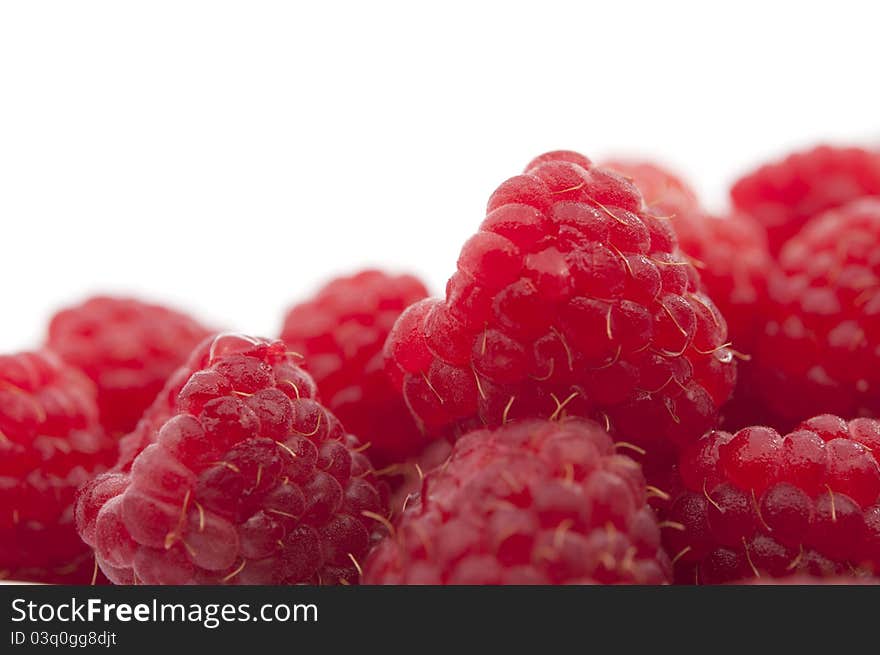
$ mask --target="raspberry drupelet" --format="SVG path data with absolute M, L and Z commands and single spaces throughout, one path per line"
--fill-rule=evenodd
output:
M 880 415 L 880 244 L 880 202 L 879 198 L 859 200 L 815 218 L 785 246 L 780 256 L 781 274 L 771 278 L 769 319 L 759 341 L 754 360 L 755 380 L 760 398 L 778 419 L 775 424 L 786 430 L 803 417 L 818 412 L 826 412 L 848 417 Z
M 605 164 L 631 179 L 641 190 L 650 209 L 659 215 L 668 216 L 677 236 L 680 248 L 699 270 L 703 289 L 714 301 L 727 322 L 730 341 L 740 360 L 737 369 L 737 384 L 730 400 L 722 409 L 722 425 L 736 429 L 772 420 L 755 394 L 753 358 L 758 338 L 767 319 L 768 281 L 777 266 L 769 250 L 764 228 L 753 219 L 741 213 L 720 217 L 709 214 L 701 206 L 694 190 L 679 177 L 662 167 L 648 162 L 614 160 Z
M 111 435 L 124 434 L 133 429 L 143 413 L 150 405 L 170 374 L 182 364 L 196 345 L 209 335 L 209 331 L 184 314 L 164 307 L 128 298 L 94 297 L 76 306 L 64 309 L 53 317 L 50 324 L 47 345 L 67 362 L 85 372 L 97 385 L 99 406 L 102 423 Z
M 698 267 L 705 292 L 713 299 L 727 320 L 730 337 L 735 349 L 744 354 L 752 353 L 766 313 L 768 280 L 775 268 L 775 263 L 769 251 L 764 230 L 754 221 L 742 214 L 732 214 L 725 217 L 703 216 L 701 220 L 694 216 L 688 219 L 674 221 L 682 251 L 691 257 Z
M 601 162 L 601 166 L 619 173 L 634 183 L 640 191 L 647 207 L 656 210 L 657 215 L 675 218 L 703 211 L 697 192 L 683 178 L 665 167 L 652 162 L 627 159 L 612 159 Z
M 389 371 L 412 412 L 428 434 L 443 434 L 452 439 L 472 428 L 497 426 L 513 418 L 558 418 L 567 414 L 595 418 L 619 438 L 650 450 L 690 442 L 715 424 L 719 406 L 727 399 L 735 381 L 735 361 L 728 346 L 726 322 L 709 297 L 700 291 L 698 274 L 679 251 L 669 222 L 645 210 L 639 191 L 631 182 L 571 151 L 544 154 L 529 165 L 525 173 L 503 183 L 493 194 L 481 229 L 464 245 L 444 298 L 419 301 L 400 316 L 385 345 Z
M 796 235 L 809 219 L 827 210 L 832 209 L 864 196 L 880 196 L 880 152 L 873 152 L 862 148 L 823 145 L 807 150 L 794 153 L 781 160 L 769 163 L 746 175 L 736 182 L 731 189 L 731 197 L 735 207 L 757 219 L 767 229 L 771 253 L 778 254 L 789 239 Z
M 370 445 L 369 454 L 374 464 L 379 466 L 413 457 L 425 446 L 426 440 L 414 422 L 399 393 L 390 383 L 384 369 L 383 345 L 395 321 L 405 308 L 428 295 L 426 287 L 413 275 L 394 275 L 378 270 L 365 270 L 356 274 L 334 279 L 310 299 L 293 307 L 286 316 L 281 336 L 290 349 L 303 355 L 302 365 L 314 378 L 325 404 L 351 432 Z
M 84 541 L 93 547 L 99 565 L 110 580 L 118 584 L 329 584 L 358 582 L 360 563 L 387 523 L 387 490 L 373 478 L 371 465 L 354 437 L 346 433 L 338 420 L 317 401 L 314 384 L 281 342 L 224 334 L 201 344 L 181 373 L 174 375 L 140 425 L 136 443 L 141 451 L 84 487 L 77 501 L 77 526 Z
M 627 456 L 616 454 L 612 440 L 598 424 L 584 419 L 571 418 L 556 422 L 534 419 L 509 423 L 497 429 L 476 431 L 459 439 L 447 464 L 426 475 L 419 497 L 412 499 L 396 524 L 396 531 L 377 546 L 365 566 L 365 584 L 662 584 L 669 581 L 670 562 L 660 546 L 660 530 L 651 509 L 646 504 L 646 485 L 639 465 Z
M 95 387 L 89 379 L 47 351 L 0 356 L 0 577 L 55 583 L 88 584 L 93 577 L 94 563 L 90 551 L 79 539 L 74 525 L 73 504 L 77 487 L 112 464 L 116 455 L 115 443 L 107 437 L 99 423 Z
M 685 490 L 675 498 L 664 522 L 664 543 L 675 564 L 676 581 L 687 583 L 720 583 L 758 577 L 780 578 L 794 574 L 827 577 L 877 574 L 880 570 L 880 471 L 874 453 L 880 452 L 880 422 L 864 417 L 847 422 L 833 415 L 820 415 L 806 421 L 784 437 L 769 427 L 750 427 L 733 434 L 717 431 L 709 433 L 683 453 L 678 467 Z
M 735 349 L 744 354 L 752 353 L 757 335 L 761 330 L 767 293 L 767 280 L 774 266 L 763 227 L 748 216 L 737 212 L 723 217 L 711 215 L 702 208 L 694 190 L 679 177 L 662 167 L 648 162 L 613 160 L 604 165 L 631 179 L 641 191 L 648 207 L 658 215 L 669 217 L 682 252 L 690 258 L 699 271 L 702 284 L 707 295 L 712 298 L 727 322 L 729 335 Z

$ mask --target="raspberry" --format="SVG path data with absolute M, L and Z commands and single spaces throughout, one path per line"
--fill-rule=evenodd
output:
M 444 464 L 450 455 L 452 448 L 451 444 L 446 440 L 435 440 L 428 444 L 418 456 L 407 461 L 390 466 L 389 472 L 392 492 L 390 505 L 393 517 L 399 515 L 419 492 L 420 493 L 425 474 L 430 472 Z
M 769 427 L 749 427 L 732 434 L 720 431 L 710 432 L 683 453 L 678 466 L 685 489 L 672 503 L 664 529 L 665 545 L 676 563 L 676 579 L 683 582 L 719 583 L 754 577 L 782 577 L 799 574 L 825 577 L 858 574 L 876 574 L 880 569 L 880 469 L 872 452 L 880 452 L 880 421 L 862 418 L 847 422 L 835 416 L 822 414 L 804 422 L 784 437 Z
M 698 275 L 678 250 L 669 225 L 644 209 L 640 191 L 623 177 L 593 165 L 584 156 L 567 152 L 542 155 L 523 174 L 504 182 L 492 196 L 481 228 L 462 248 L 457 271 L 448 282 L 446 300 L 430 299 L 416 303 L 400 316 L 385 345 L 390 372 L 415 417 L 428 433 L 453 437 L 481 425 L 494 427 L 514 418 L 576 416 L 596 417 L 623 439 L 649 441 L 648 448 L 688 442 L 715 425 L 719 406 L 728 398 L 735 379 L 735 363 L 728 347 L 725 321 L 710 299 L 698 289 Z
M 614 159 L 602 163 L 601 165 L 622 175 L 634 183 L 639 189 L 647 206 L 655 211 L 658 215 L 676 218 L 702 212 L 701 204 L 694 189 L 680 177 L 662 166 L 646 161 L 622 160 Z
M 639 466 L 631 458 L 616 454 L 612 440 L 596 423 L 571 417 L 557 423 L 535 419 L 509 423 L 493 431 L 485 430 L 470 433 L 457 441 L 448 464 L 426 475 L 421 496 L 411 500 L 397 524 L 396 535 L 385 539 L 373 552 L 365 567 L 365 584 L 505 584 L 626 583 L 659 584 L 668 582 L 669 562 L 660 545 L 660 531 L 652 511 L 646 504 L 646 486 Z
M 682 250 L 696 260 L 706 293 L 713 298 L 727 321 L 731 344 L 738 359 L 736 386 L 730 399 L 722 408 L 722 424 L 727 428 L 737 429 L 753 424 L 766 422 L 770 417 L 755 394 L 755 355 L 759 338 L 763 330 L 768 312 L 768 282 L 776 270 L 776 263 L 769 251 L 764 230 L 756 223 L 744 215 L 735 213 L 723 218 L 707 217 L 695 229 L 679 231 Z
M 0 356 L 0 577 L 59 583 L 88 583 L 94 574 L 91 553 L 78 538 L 73 521 L 73 499 L 77 487 L 96 473 L 105 470 L 115 455 L 115 443 L 106 436 L 99 423 L 95 386 L 80 372 L 64 364 L 53 354 L 45 351 Z
M 286 316 L 281 337 L 291 349 L 303 355 L 303 366 L 315 379 L 327 407 L 353 432 L 370 445 L 371 460 L 377 465 L 404 460 L 417 454 L 425 444 L 425 439 L 415 425 L 400 395 L 389 382 L 384 370 L 383 345 L 396 319 L 407 306 L 426 297 L 429 293 L 418 279 L 410 275 L 392 275 L 376 270 L 366 270 L 351 276 L 336 278 L 324 287 L 311 299 L 293 307 Z
M 161 389 L 169 375 L 182 364 L 195 346 L 210 333 L 187 315 L 159 306 L 125 298 L 95 297 L 77 306 L 63 310 L 54 316 L 50 324 L 47 345 L 67 362 L 85 372 L 97 385 L 101 422 L 110 434 L 117 435 L 130 431 Z
M 733 214 L 722 218 L 706 217 L 698 222 L 674 221 L 679 237 L 682 250 L 698 262 L 702 281 L 707 294 L 712 297 L 727 320 L 729 332 L 735 347 L 741 352 L 750 354 L 753 350 L 765 311 L 768 279 L 774 267 L 774 261 L 768 250 L 765 232 L 753 221 L 742 214 Z M 689 226 L 679 229 L 678 224 Z
M 840 147 L 824 145 L 809 150 L 792 154 L 784 159 L 764 165 L 737 181 L 731 189 L 731 197 L 736 208 L 754 217 L 767 228 L 771 252 L 775 255 L 779 253 L 787 241 L 796 234 L 809 219 L 827 210 L 835 208 L 860 197 L 880 195 L 880 154 L 855 147 Z
M 872 586 L 880 584 L 880 578 L 860 576 L 821 577 L 805 575 L 797 575 L 779 579 L 771 578 L 753 578 L 746 581 L 731 583 L 734 584 L 743 584 L 761 586 L 773 586 L 777 585 L 794 586 L 859 586 L 868 585 Z
M 770 291 L 771 309 L 768 322 L 758 344 L 754 365 L 759 394 L 772 412 L 779 417 L 779 425 L 785 430 L 804 416 L 817 412 L 829 412 L 844 416 L 880 416 L 880 232 L 880 199 L 863 199 L 817 217 L 786 245 L 780 256 L 782 274 L 771 278 Z
M 698 266 L 704 291 L 714 301 L 726 320 L 733 349 L 742 355 L 737 369 L 737 385 L 731 399 L 722 409 L 722 424 L 734 429 L 769 420 L 769 416 L 756 397 L 752 357 L 766 317 L 768 279 L 775 269 L 775 262 L 769 251 L 766 234 L 762 226 L 746 215 L 737 213 L 721 218 L 707 213 L 700 205 L 695 192 L 677 176 L 661 167 L 647 162 L 611 161 L 607 166 L 630 178 L 642 191 L 650 208 L 659 215 L 668 216 L 677 236 L 681 250 Z M 649 471 L 649 478 L 664 489 L 662 477 L 669 477 L 668 472 L 660 470 L 657 475 Z
M 773 259 L 769 253 L 766 234 L 761 226 L 742 213 L 720 218 L 711 215 L 701 208 L 695 192 L 677 176 L 659 166 L 646 162 L 611 161 L 606 166 L 630 178 L 642 192 L 650 209 L 659 215 L 670 217 L 682 251 L 694 260 L 700 271 L 700 275 L 706 294 L 711 297 L 727 321 L 730 336 L 735 348 L 742 353 L 751 353 L 760 328 L 767 291 L 767 278 L 773 267 Z
M 358 581 L 359 565 L 386 522 L 387 490 L 374 481 L 371 467 L 354 437 L 345 433 L 339 421 L 316 401 L 314 383 L 297 365 L 283 343 L 222 334 L 199 347 L 182 373 L 193 371 L 185 380 L 176 373 L 141 425 L 154 427 L 126 472 L 124 464 L 92 481 L 81 490 L 76 507 L 78 529 L 85 542 L 92 546 L 101 569 L 114 583 L 181 584 L 238 584 L 345 583 Z

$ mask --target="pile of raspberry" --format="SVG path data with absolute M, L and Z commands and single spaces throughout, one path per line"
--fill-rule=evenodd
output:
M 601 166 L 575 151 L 549 151 L 495 189 L 475 233 L 463 245 L 443 296 L 431 298 L 418 278 L 371 268 L 336 278 L 286 312 L 280 340 L 212 332 L 191 315 L 138 299 L 98 296 L 55 315 L 43 344 L 31 352 L 0 356 L 0 578 L 61 583 L 167 584 L 875 584 L 880 576 L 880 152 L 858 147 L 820 146 L 760 167 L 732 185 L 730 207 L 708 209 L 686 179 L 652 162 L 610 159 Z

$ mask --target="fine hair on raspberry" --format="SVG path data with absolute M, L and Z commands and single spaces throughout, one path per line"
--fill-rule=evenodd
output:
M 426 297 L 428 293 L 423 283 L 412 275 L 388 273 L 380 270 L 368 269 L 350 275 L 334 278 L 309 299 L 292 307 L 285 317 L 281 338 L 289 348 L 303 356 L 302 365 L 314 378 L 325 404 L 349 430 L 369 445 L 370 460 L 379 467 L 418 455 L 427 442 L 411 416 L 403 400 L 386 375 L 382 350 L 388 335 L 398 317 L 409 305 Z
M 607 161 L 606 166 L 630 178 L 642 192 L 649 209 L 662 216 L 668 216 L 681 250 L 698 268 L 703 290 L 711 298 L 726 319 L 730 340 L 735 350 L 747 356 L 751 355 L 765 309 L 768 278 L 775 265 L 768 247 L 766 232 L 762 226 L 748 215 L 736 212 L 723 216 L 712 215 L 702 207 L 695 191 L 677 175 L 658 165 L 646 161 Z
M 738 359 L 736 387 L 730 400 L 722 408 L 722 425 L 735 429 L 768 420 L 756 393 L 755 352 L 768 313 L 768 282 L 776 272 L 776 262 L 769 249 L 766 231 L 763 225 L 747 214 L 735 211 L 721 217 L 711 214 L 702 207 L 696 192 L 680 177 L 663 167 L 650 162 L 626 160 L 611 160 L 604 164 L 631 179 L 641 191 L 650 209 L 659 215 L 668 216 L 681 250 L 699 270 L 702 289 L 713 301 L 725 318 L 732 348 Z
M 455 438 L 473 428 L 498 426 L 515 418 L 581 416 L 595 419 L 617 437 L 650 451 L 684 445 L 712 428 L 735 383 L 736 365 L 728 340 L 725 319 L 700 287 L 697 271 L 680 252 L 668 220 L 647 210 L 637 186 L 622 176 L 595 165 L 577 152 L 549 152 L 530 163 L 525 173 L 507 180 L 491 195 L 485 220 L 461 250 L 456 273 L 449 279 L 445 299 L 427 299 L 410 307 L 398 320 L 385 347 L 390 372 L 414 416 L 426 432 Z
M 489 584 L 661 584 L 669 581 L 669 562 L 660 545 L 660 531 L 652 510 L 647 505 L 647 488 L 639 464 L 616 451 L 610 436 L 595 422 L 572 417 L 558 422 L 535 419 L 513 422 L 496 429 L 475 431 L 459 439 L 448 462 L 425 476 L 419 496 L 411 498 L 396 524 L 396 530 L 376 548 L 365 567 L 364 582 L 370 584 L 484 585 Z
M 757 578 L 781 578 L 792 575 L 808 575 L 816 577 L 869 576 L 880 573 L 880 470 L 875 453 L 880 453 L 880 421 L 864 418 L 847 421 L 832 415 L 820 415 L 803 422 L 784 437 L 771 428 L 757 426 L 743 429 L 734 434 L 718 431 L 710 432 L 683 453 L 678 466 L 684 490 L 674 499 L 664 525 L 664 542 L 675 563 L 676 580 L 685 583 L 718 583 Z
M 346 433 L 339 421 L 317 401 L 314 383 L 283 343 L 223 333 L 197 348 L 180 375 L 173 376 L 143 428 L 149 439 L 142 434 L 130 443 L 129 462 L 92 481 L 81 491 L 77 505 L 77 523 L 82 538 L 93 547 L 99 565 L 111 581 L 122 584 L 347 584 L 359 581 L 361 563 L 387 524 L 387 489 L 373 477 L 372 467 L 356 438 Z

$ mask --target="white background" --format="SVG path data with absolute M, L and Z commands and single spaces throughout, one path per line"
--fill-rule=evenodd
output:
M 571 147 L 596 159 L 611 154 L 639 154 L 669 163 L 690 177 L 712 207 L 722 207 L 730 180 L 759 160 L 823 140 L 880 142 L 878 3 L 664 2 L 384 3 L 380 2 L 36 2 L 0 3 L 0 352 L 38 344 L 53 310 L 95 291 L 131 292 L 181 306 L 217 326 L 275 335 L 285 307 L 330 275 L 370 264 L 418 271 L 439 291 L 452 270 L 461 243 L 476 227 L 493 188 L 543 150 Z

